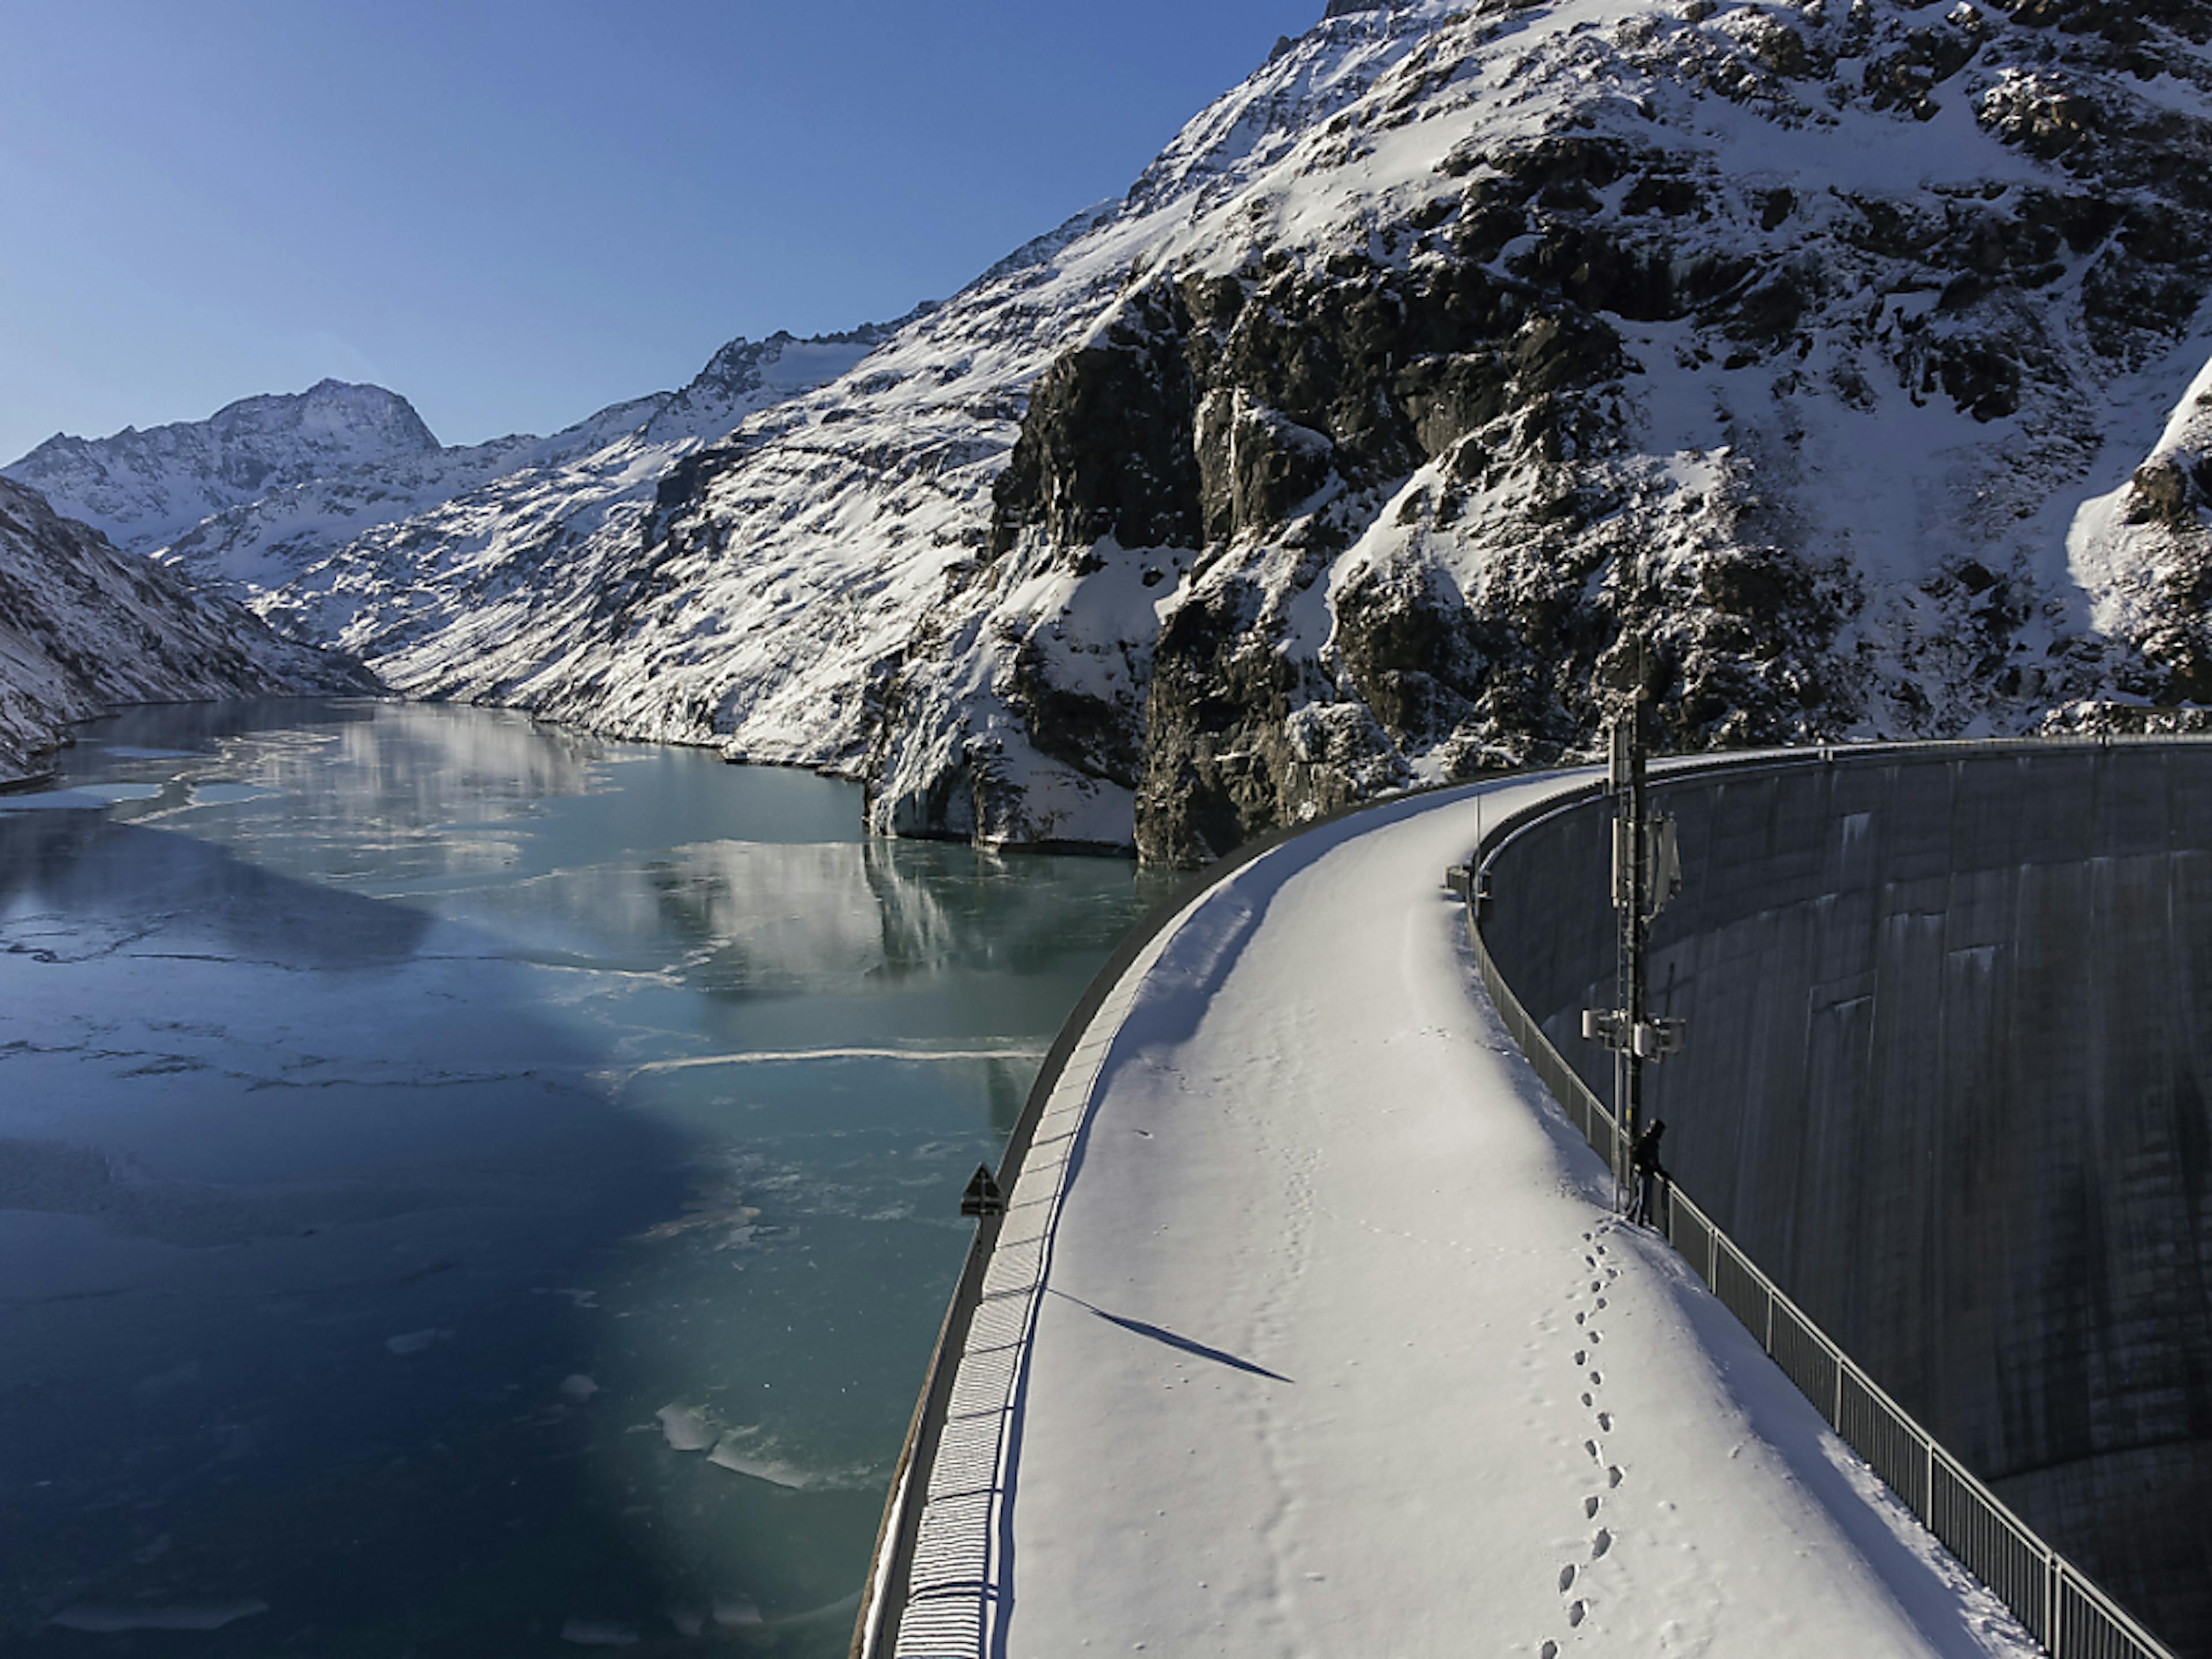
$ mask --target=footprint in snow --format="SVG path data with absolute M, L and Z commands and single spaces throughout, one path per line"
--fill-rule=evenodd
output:
M 1623 1472 L 1616 1466 L 1608 1466 L 1607 1472 L 1608 1489 L 1618 1488 L 1624 1478 Z
M 1585 1605 L 1582 1601 L 1577 1600 L 1568 1607 L 1567 1617 L 1571 1628 L 1578 1627 L 1585 1615 Z
M 1601 1527 L 1595 1534 L 1593 1542 L 1592 1560 L 1601 1559 L 1608 1551 L 1613 1541 L 1608 1529 Z
M 1560 1592 L 1564 1594 L 1572 1587 L 1577 1573 L 1577 1568 L 1571 1562 L 1561 1568 L 1559 1579 L 1559 1588 Z
M 1585 1519 L 1594 1519 L 1601 1506 L 1602 1499 L 1595 1494 L 1585 1498 Z
M 1610 1413 L 1600 1412 L 1597 1419 L 1601 1431 L 1610 1432 L 1612 1425 L 1612 1419 Z

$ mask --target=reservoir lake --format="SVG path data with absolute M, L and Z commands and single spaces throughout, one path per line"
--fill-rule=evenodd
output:
M 890 1472 L 969 1236 L 957 1197 L 977 1162 L 994 1161 L 1061 1019 L 1164 881 L 1115 860 L 1021 856 L 862 836 L 856 786 L 685 750 L 603 741 L 502 711 L 358 700 L 140 708 L 84 728 L 53 786 L 0 796 L 0 1650 L 27 1655 L 489 1656 L 580 1652 L 842 1655 Z

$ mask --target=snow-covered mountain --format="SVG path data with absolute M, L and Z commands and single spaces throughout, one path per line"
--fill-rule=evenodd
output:
M 616 404 L 546 437 L 517 434 L 470 446 L 441 447 L 405 399 L 382 388 L 326 380 L 302 393 L 250 398 L 205 420 L 88 441 L 59 434 L 0 472 L 39 489 L 58 512 L 91 524 L 119 544 L 183 567 L 199 585 L 267 608 L 264 596 L 295 580 L 346 544 L 462 500 L 509 500 L 519 516 L 535 520 L 550 493 L 574 512 L 579 499 L 622 492 L 640 474 L 655 477 L 702 441 L 723 435 L 748 413 L 844 373 L 884 333 L 875 327 L 801 342 L 782 332 L 760 342 L 729 342 L 686 386 Z M 410 592 L 425 574 L 403 552 L 399 586 Z M 412 550 L 423 538 L 403 532 L 378 542 Z M 451 520 L 441 519 L 434 539 L 450 535 Z M 299 600 L 274 609 L 296 614 Z
M 280 497 L 205 522 L 166 552 L 200 574 L 239 568 L 246 549 L 272 568 L 270 579 L 241 596 L 276 625 L 301 637 L 342 641 L 347 649 L 400 663 L 431 639 L 443 653 L 469 655 L 475 641 L 497 636 L 515 593 L 526 593 L 538 633 L 556 633 L 590 604 L 609 564 L 632 550 L 665 478 L 704 443 L 723 437 L 747 416 L 844 375 L 896 327 L 869 325 L 848 332 L 801 340 L 781 331 L 760 342 L 732 341 L 685 387 L 602 416 L 547 443 L 547 453 L 457 490 L 426 494 L 411 512 L 382 514 L 365 527 L 340 526 L 328 511 L 329 486 L 308 491 L 317 515 L 295 534 L 277 533 L 292 505 Z
M 2212 697 L 2201 371 L 2210 356 L 2212 9 L 2201 3 L 1714 0 L 1332 0 L 1327 17 L 1193 121 L 1134 185 L 908 323 L 842 380 L 776 402 L 646 485 L 656 460 L 453 506 L 350 544 L 266 606 L 273 616 L 356 645 L 397 685 L 866 778 L 875 828 L 1014 844 L 1103 843 L 1186 860 L 1375 790 L 1575 750 L 1594 730 L 1596 682 L 1639 658 L 1675 742 L 1690 746 L 1825 735 L 2014 730 L 2092 716 L 2087 704 Z M 619 478 L 621 510 L 568 509 Z
M 406 399 L 382 388 L 325 380 L 302 393 L 257 396 L 230 404 L 206 420 L 125 431 L 97 441 L 58 434 L 0 472 L 38 491 L 58 513 L 94 526 L 119 547 L 149 553 L 208 516 L 337 472 L 421 462 L 441 453 L 437 441 Z
M 655 411 L 668 394 L 613 405 L 547 438 L 515 434 L 471 446 L 441 447 L 307 477 L 275 487 L 216 512 L 143 550 L 161 562 L 179 564 L 199 584 L 249 603 L 295 579 L 338 544 L 514 472 L 562 464 L 630 431 Z
M 328 478 L 233 508 L 175 541 L 172 556 L 245 589 L 279 626 L 356 648 L 394 685 L 865 778 L 876 829 L 1012 844 L 1094 843 L 1185 861 L 1376 790 L 1587 746 L 1602 684 L 1638 663 L 1677 744 L 2027 728 L 2212 697 L 2203 371 L 2212 356 L 2212 9 L 2200 0 L 1959 0 L 1947 10 L 1908 0 L 1331 0 L 1325 17 L 1194 119 L 1130 189 L 1000 263 L 952 300 L 865 341 L 767 343 L 787 366 L 693 416 L 672 401 L 458 490 L 428 479 L 353 517 Z
M 114 548 L 98 531 L 57 515 L 35 491 L 0 477 L 0 783 L 41 773 L 69 724 L 131 702 L 194 701 L 248 696 L 374 691 L 378 684 L 357 665 L 278 637 L 234 603 L 196 593 L 176 574 Z

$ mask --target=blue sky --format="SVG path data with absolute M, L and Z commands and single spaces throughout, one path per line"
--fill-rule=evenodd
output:
M 240 395 L 300 389 L 326 375 L 376 381 L 407 395 L 446 442 L 556 428 L 617 399 L 681 383 L 731 336 L 842 329 L 945 295 L 1017 245 L 1127 183 L 1190 114 L 1258 65 L 1276 38 L 1317 21 L 1323 0 L 0 0 L 0 462 L 61 429 L 87 436 L 204 416 Z

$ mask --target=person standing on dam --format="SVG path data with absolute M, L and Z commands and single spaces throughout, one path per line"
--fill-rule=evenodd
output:
M 1658 1149 L 1666 1127 L 1664 1121 L 1655 1119 L 1636 1139 L 1631 1156 L 1634 1192 L 1628 1219 L 1634 1224 L 1656 1225 L 1658 1184 L 1668 1177 L 1659 1160 Z

